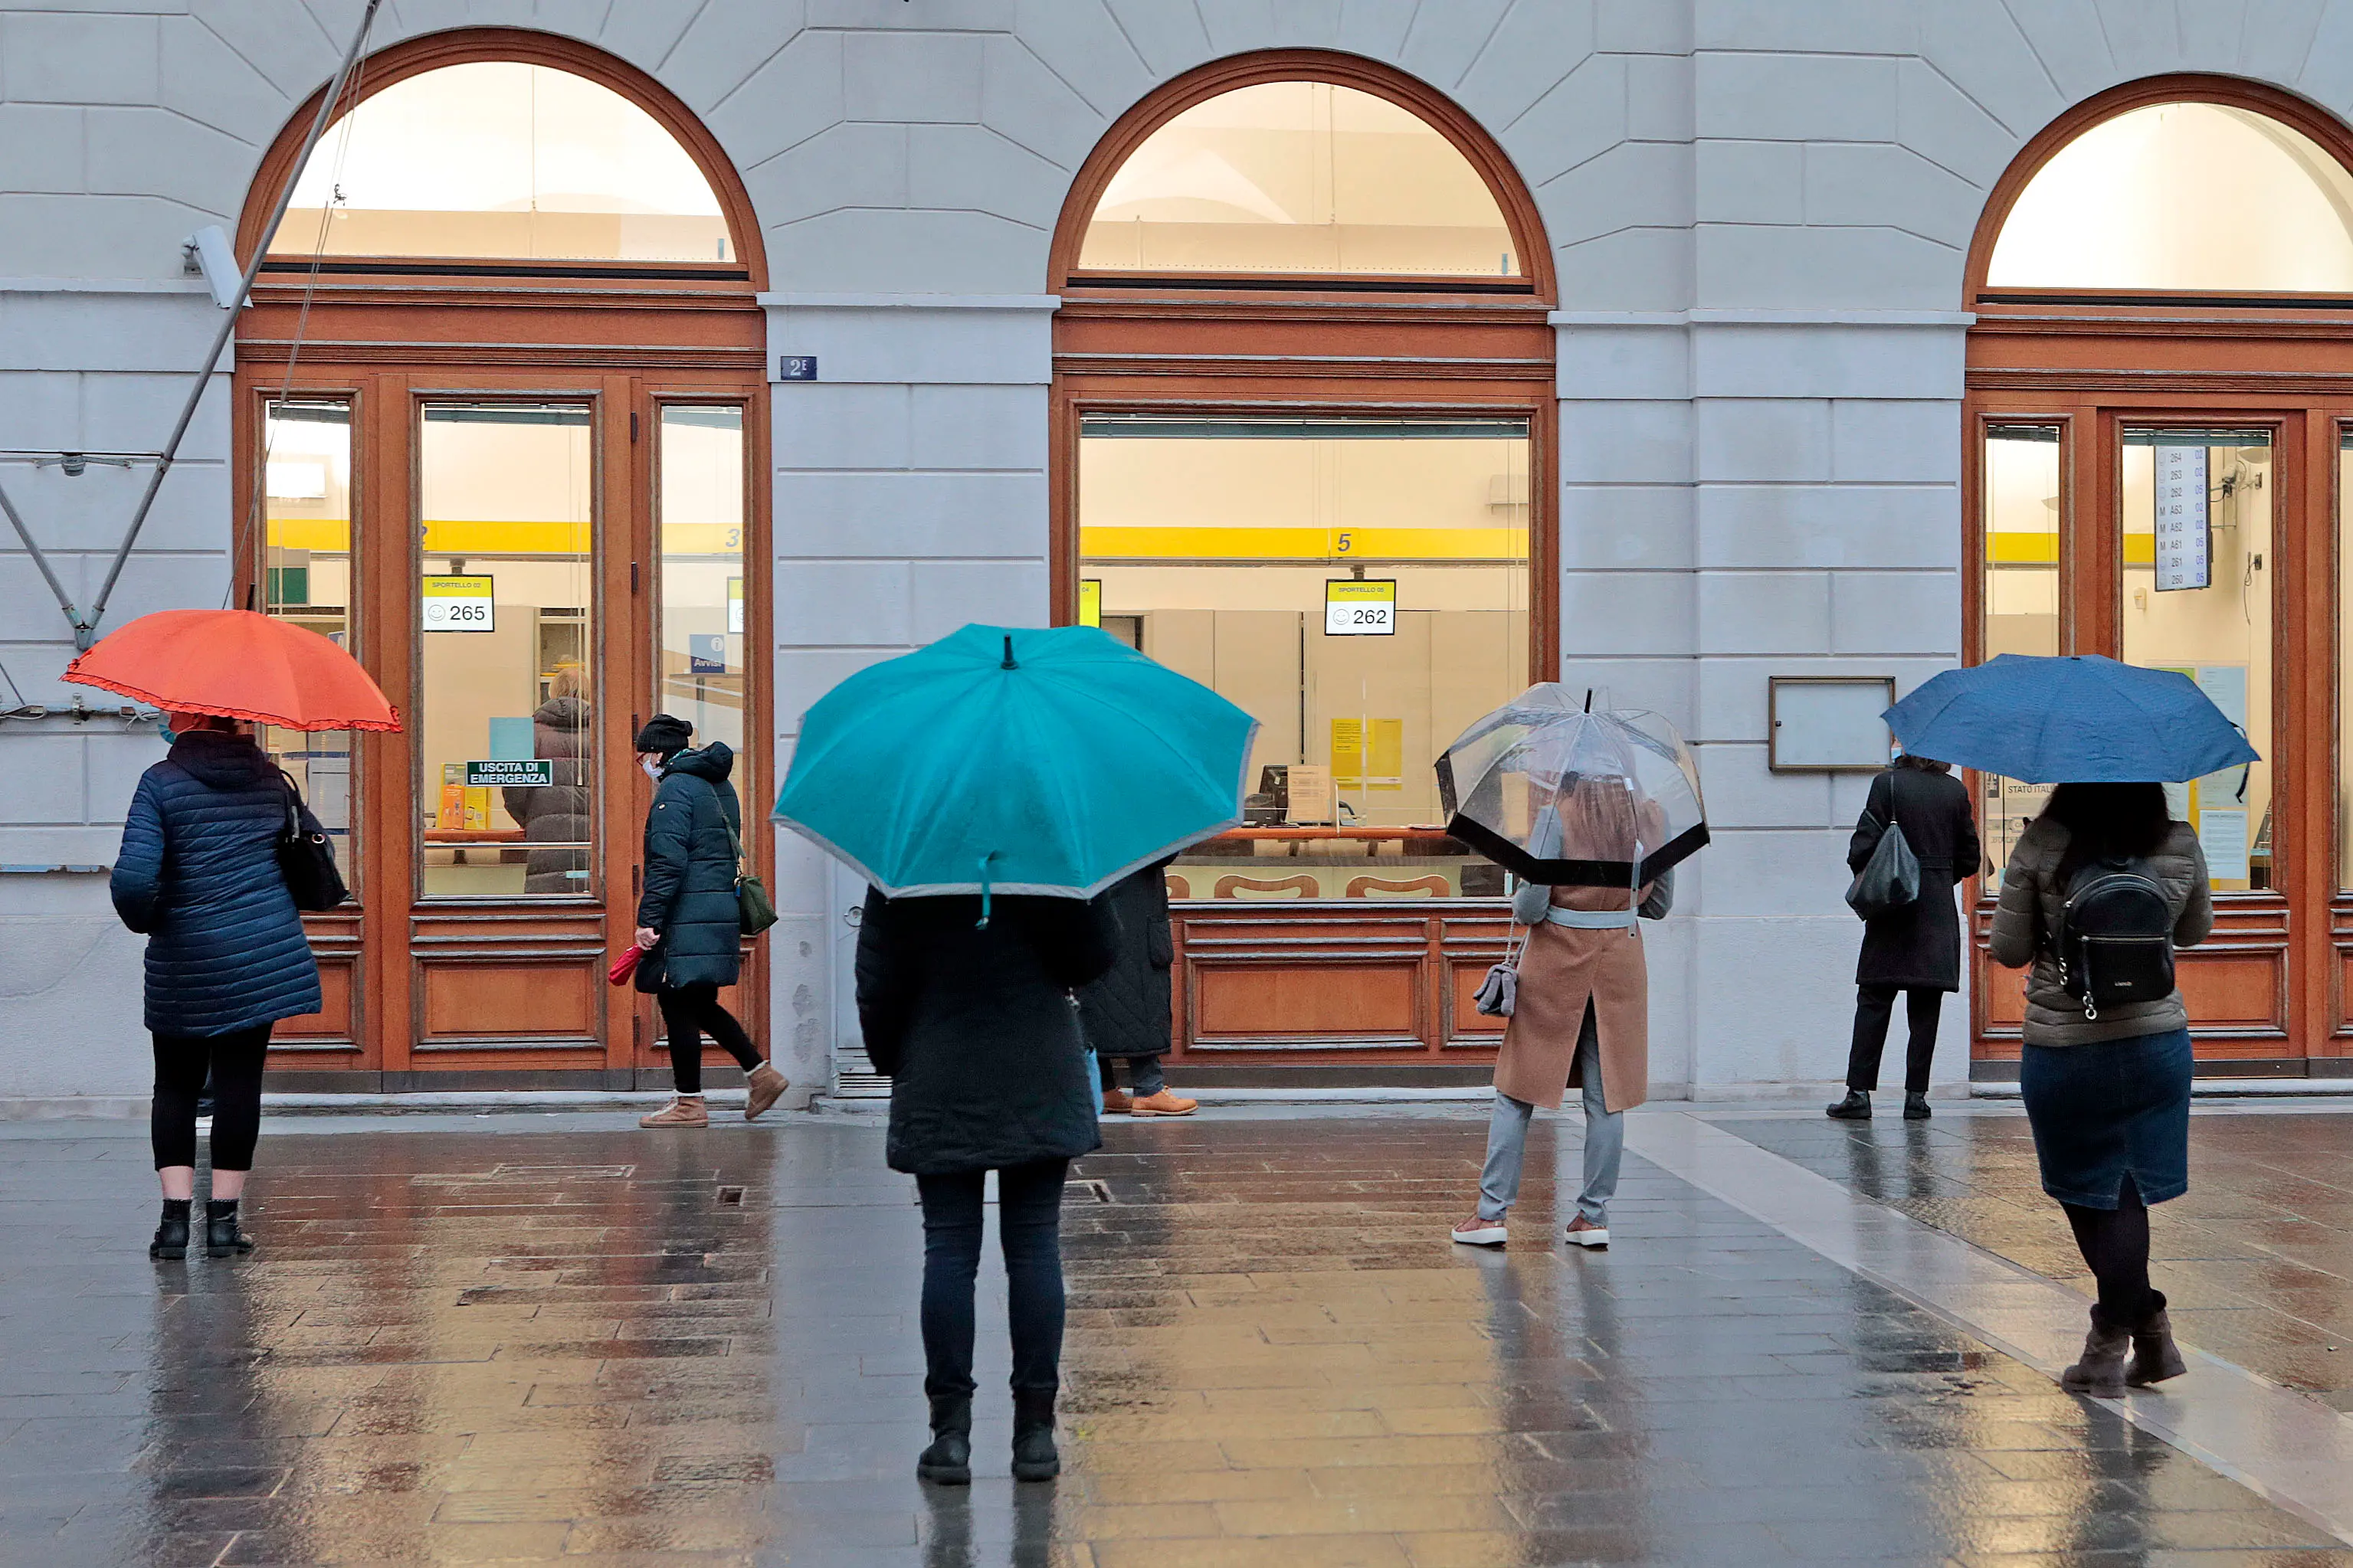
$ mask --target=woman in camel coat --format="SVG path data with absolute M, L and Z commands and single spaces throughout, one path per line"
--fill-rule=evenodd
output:
M 1623 1112 L 1647 1100 L 1647 965 L 1637 919 L 1662 919 L 1672 907 L 1672 871 L 1638 889 L 1523 885 L 1514 901 L 1514 919 L 1533 928 L 1518 969 L 1516 1000 L 1496 1065 L 1494 1101 L 1477 1214 L 1453 1227 L 1453 1239 L 1467 1245 L 1501 1246 L 1506 1239 L 1504 1215 L 1517 1195 L 1529 1121 L 1535 1106 L 1558 1110 L 1568 1087 L 1580 1089 L 1586 1115 L 1582 1189 L 1565 1237 L 1576 1246 L 1608 1247 L 1607 1206 L 1617 1184 L 1623 1150 Z M 1622 788 L 1584 790 L 1564 810 L 1624 810 Z M 1659 837 L 1653 821 L 1643 840 Z

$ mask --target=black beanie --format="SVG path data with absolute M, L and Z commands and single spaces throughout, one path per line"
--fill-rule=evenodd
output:
M 678 717 L 665 713 L 656 715 L 640 729 L 634 742 L 634 750 L 640 753 L 654 753 L 667 757 L 685 748 L 691 739 L 691 726 Z

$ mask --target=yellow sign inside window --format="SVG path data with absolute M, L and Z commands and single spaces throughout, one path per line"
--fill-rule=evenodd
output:
M 1102 609 L 1103 585 L 1101 580 L 1082 579 L 1080 583 L 1078 625 L 1100 628 L 1102 625 Z
M 1331 720 L 1331 773 L 1336 788 L 1381 792 L 1403 791 L 1403 720 L 1347 718 Z M 1369 759 L 1366 753 L 1366 727 L 1370 731 Z

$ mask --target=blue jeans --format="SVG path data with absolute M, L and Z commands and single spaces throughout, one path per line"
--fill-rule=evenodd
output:
M 1059 1253 L 1059 1220 L 1069 1160 L 1057 1157 L 1004 1169 L 999 1173 L 999 1230 L 1008 1287 L 1013 1390 L 1055 1390 L 1059 1384 L 1059 1356 L 1064 1327 L 1065 1295 Z M 932 1395 L 968 1395 L 974 1391 L 975 1289 L 983 1237 L 985 1172 L 917 1176 L 926 1238 L 920 1321 L 927 1364 L 925 1393 Z
M 1607 1207 L 1619 1182 L 1624 1146 L 1623 1114 L 1606 1109 L 1596 1018 L 1589 1006 L 1580 1032 L 1577 1053 L 1585 1113 L 1583 1182 L 1577 1202 L 1579 1214 L 1591 1225 L 1607 1226 Z M 1532 1105 L 1499 1092 L 1495 1093 L 1477 1214 L 1482 1220 L 1501 1221 L 1516 1197 L 1520 1185 Z

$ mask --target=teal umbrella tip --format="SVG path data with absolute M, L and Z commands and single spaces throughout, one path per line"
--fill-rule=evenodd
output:
M 1010 670 L 1018 668 L 1013 648 L 1013 638 L 1010 632 L 1006 632 L 1003 638 L 1003 657 L 1000 668 Z

